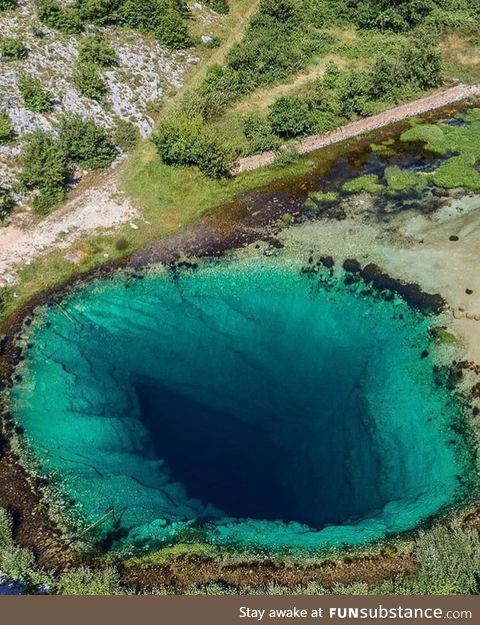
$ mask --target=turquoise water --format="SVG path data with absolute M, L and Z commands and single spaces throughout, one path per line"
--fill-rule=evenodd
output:
M 196 270 L 180 270 L 137 278 L 120 277 L 92 283 L 65 298 L 61 306 L 42 309 L 32 330 L 22 375 L 12 392 L 13 408 L 44 471 L 55 474 L 63 491 L 72 500 L 75 510 L 91 524 L 113 507 L 116 527 L 110 521 L 96 530 L 103 539 L 115 528 L 114 545 L 148 548 L 183 540 L 192 533 L 212 543 L 276 550 L 305 549 L 359 544 L 413 528 L 460 496 L 458 476 L 463 470 L 460 441 L 450 426 L 459 409 L 446 389 L 436 384 L 428 332 L 430 321 L 397 299 L 389 301 L 357 292 L 337 281 L 303 273 L 295 263 L 265 259 L 208 262 Z

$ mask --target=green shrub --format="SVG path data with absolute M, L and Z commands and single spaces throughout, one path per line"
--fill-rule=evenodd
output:
M 103 37 L 96 35 L 84 37 L 81 42 L 79 48 L 79 62 L 83 64 L 93 64 L 102 67 L 109 67 L 113 65 L 117 62 L 117 57 L 116 53 L 113 49 Z
M 121 0 L 77 0 L 76 4 L 78 12 L 83 23 L 87 23 L 90 22 L 99 25 L 104 25 L 116 23 L 119 19 L 119 13 L 122 2 Z
M 2 56 L 2 59 L 9 60 L 19 60 L 24 59 L 28 55 L 28 51 L 26 47 L 23 43 L 19 38 L 11 37 L 5 37 L 0 40 L 0 52 Z
M 421 534 L 416 544 L 415 555 L 421 566 L 422 574 L 432 580 L 442 580 L 449 583 L 452 592 L 460 594 L 477 594 L 480 589 L 480 543 L 478 531 L 473 529 L 449 528 L 439 526 Z
M 51 209 L 64 199 L 66 195 L 66 189 L 59 187 L 50 188 L 42 189 L 33 197 L 32 204 L 35 213 L 42 215 L 47 215 Z
M 274 133 L 284 138 L 291 138 L 309 134 L 312 130 L 312 118 L 308 104 L 305 99 L 298 96 L 282 96 L 276 100 L 270 108 L 268 118 Z
M 13 198 L 11 190 L 0 186 L 0 222 L 2 222 L 10 215 L 13 210 L 15 206 L 15 202 Z
M 422 21 L 433 9 L 435 5 L 434 0 L 398 0 L 394 3 L 389 0 L 352 0 L 349 4 L 352 10 L 351 17 L 360 27 L 369 28 L 378 28 L 382 30 L 389 29 L 396 31 L 405 31 L 411 29 Z
M 25 584 L 29 590 L 33 590 L 41 584 L 48 583 L 50 584 L 52 580 L 36 566 L 35 558 L 30 551 L 15 544 L 12 534 L 12 522 L 10 517 L 4 509 L 0 509 L 0 570 L 8 576 Z M 1 299 L 3 301 L 3 293 Z
M 123 0 L 119 12 L 119 21 L 132 28 L 147 33 L 153 33 L 161 43 L 173 49 L 181 49 L 187 47 L 191 44 L 187 26 L 184 20 L 186 9 L 184 3 L 180 4 L 171 0 Z
M 28 189 L 38 189 L 46 195 L 40 202 L 44 203 L 47 197 L 60 197 L 60 190 L 64 190 L 71 174 L 71 169 L 60 141 L 50 133 L 44 130 L 35 130 L 26 140 L 20 158 L 20 162 L 22 169 L 20 176 L 21 181 Z
M 309 132 L 320 134 L 326 133 L 331 131 L 337 127 L 337 123 L 336 118 L 334 114 L 326 111 L 312 111 L 310 115 L 310 128 Z
M 4 144 L 9 142 L 14 138 L 14 134 L 10 118 L 6 112 L 0 112 L 0 144 Z
M 119 148 L 125 152 L 131 151 L 139 141 L 140 135 L 139 130 L 135 124 L 123 120 L 119 120 L 112 134 L 113 141 Z
M 39 79 L 29 74 L 24 73 L 19 77 L 18 86 L 26 108 L 33 111 L 40 112 L 48 112 L 53 109 L 51 92 L 43 87 Z
M 129 244 L 128 240 L 124 237 L 121 237 L 115 241 L 115 249 L 118 251 L 123 251 L 129 248 Z
M 70 596 L 79 595 L 112 595 L 125 594 L 121 587 L 117 571 L 112 568 L 107 568 L 95 571 L 86 567 L 81 567 L 75 570 L 64 572 L 57 583 L 57 591 L 61 594 Z
M 230 156 L 227 149 L 222 145 L 219 138 L 210 127 L 206 125 L 201 116 L 188 116 L 176 114 L 168 117 L 161 122 L 157 131 L 153 137 L 159 155 L 166 164 L 181 166 L 196 166 L 204 173 L 210 177 L 217 178 L 227 176 L 230 168 Z
M 267 119 L 256 114 L 247 115 L 243 120 L 243 131 L 245 136 L 249 143 L 249 153 L 253 154 L 270 150 L 278 149 L 280 142 L 278 138 L 273 134 L 271 125 Z
M 229 11 L 229 5 L 227 0 L 205 0 L 203 3 L 214 11 L 220 14 L 227 14 Z
M 403 47 L 399 62 L 403 70 L 403 82 L 412 84 L 423 89 L 434 87 L 440 84 L 441 80 L 441 67 L 442 63 L 440 51 L 437 46 L 432 45 L 428 37 L 416 37 L 410 40 L 409 44 Z
M 95 63 L 78 62 L 74 76 L 74 83 L 81 95 L 99 101 L 106 90 L 106 86 L 100 75 L 99 68 Z
M 64 32 L 68 34 L 75 34 L 83 31 L 83 26 L 79 12 L 76 5 L 70 5 L 62 6 L 58 0 L 36 0 L 37 15 L 40 21 L 50 27 Z
M 117 150 L 113 143 L 111 138 L 108 133 L 103 127 L 97 126 L 92 119 L 85 119 L 78 115 L 69 115 L 64 117 L 60 120 L 59 127 L 59 140 L 64 153 L 67 157 L 76 162 L 83 168 L 90 169 L 94 169 L 103 168 L 109 166 L 117 156 Z
M 39 22 L 33 22 L 30 28 L 30 31 L 33 36 L 40 39 L 44 37 L 46 33 Z
M 305 68 L 314 55 L 328 51 L 334 42 L 333 36 L 325 31 L 320 31 L 307 21 L 305 14 L 301 9 L 301 3 L 296 0 L 263 0 L 248 24 L 244 39 L 231 48 L 224 67 L 216 66 L 210 69 L 202 85 L 188 103 L 189 110 L 202 115 L 205 120 L 214 118 L 223 112 L 230 103 L 251 92 L 259 86 L 269 85 L 284 80 L 293 74 Z
M 284 23 L 292 23 L 300 19 L 300 13 L 301 7 L 297 0 L 261 0 L 258 11 L 260 15 L 266 15 Z
M 16 4 L 16 0 L 0 0 L 0 11 L 4 11 L 9 10 L 15 8 Z

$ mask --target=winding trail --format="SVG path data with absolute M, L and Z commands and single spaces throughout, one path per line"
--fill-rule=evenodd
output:
M 417 115 L 423 114 L 473 97 L 480 96 L 480 85 L 469 86 L 469 85 L 460 84 L 436 93 L 387 110 L 375 115 L 352 122 L 327 133 L 307 137 L 295 143 L 300 154 L 305 154 L 361 135 Z M 270 165 L 274 162 L 277 153 L 273 151 L 268 151 L 260 154 L 239 159 L 232 168 L 232 173 L 236 174 Z

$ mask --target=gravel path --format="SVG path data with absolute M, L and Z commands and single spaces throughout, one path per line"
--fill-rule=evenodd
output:
M 480 96 L 480 85 L 470 86 L 461 84 L 442 91 L 396 107 L 370 117 L 364 118 L 350 123 L 325 134 L 309 136 L 297 142 L 297 147 L 300 154 L 308 153 L 330 145 L 335 144 L 420 114 L 426 113 L 475 96 Z M 273 151 L 269 151 L 253 156 L 239 159 L 233 167 L 234 174 L 252 170 L 272 164 L 277 154 Z

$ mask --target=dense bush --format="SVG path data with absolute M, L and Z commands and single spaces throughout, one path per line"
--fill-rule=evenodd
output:
M 140 135 L 138 128 L 132 123 L 123 120 L 119 120 L 112 134 L 113 141 L 119 148 L 125 152 L 130 151 L 138 142 Z
M 204 4 L 209 7 L 214 11 L 220 14 L 227 14 L 229 11 L 229 7 L 228 0 L 204 0 Z
M 34 555 L 28 550 L 19 546 L 14 542 L 12 534 L 12 522 L 10 517 L 4 509 L 0 509 L 0 571 L 15 580 L 23 582 L 27 587 L 27 589 L 34 590 L 39 584 L 52 582 L 48 576 L 40 571 L 36 565 Z
M 345 15 L 360 27 L 405 32 L 425 23 L 437 23 L 440 27 L 444 19 L 446 24 L 452 24 L 451 20 L 463 16 L 464 21 L 469 18 L 477 19 L 480 15 L 479 3 L 468 0 L 397 0 L 393 2 L 389 0 L 337 0 L 337 4 L 341 6 Z
M 255 114 L 247 115 L 243 120 L 243 131 L 245 136 L 249 143 L 249 153 L 252 154 L 270 150 L 278 149 L 280 145 L 280 141 L 274 134 L 270 123 L 268 119 Z
M 0 0 L 0 11 L 4 11 L 9 10 L 15 8 L 16 4 L 16 0 Z
M 19 60 L 24 59 L 28 55 L 28 51 L 26 47 L 23 43 L 19 38 L 11 37 L 5 37 L 0 40 L 0 52 L 2 56 L 2 59 L 9 60 Z
M 106 91 L 106 85 L 100 74 L 100 70 L 97 64 L 90 62 L 79 62 L 77 64 L 75 72 L 73 77 L 74 83 L 81 95 L 99 101 Z
M 206 119 L 211 119 L 221 114 L 230 103 L 260 86 L 274 83 L 285 79 L 292 74 L 304 68 L 315 54 L 325 51 L 331 46 L 334 40 L 331 35 L 312 26 L 301 9 L 303 4 L 296 0 L 263 0 L 248 24 L 244 39 L 233 47 L 227 57 L 225 66 L 214 66 L 208 73 L 203 83 L 192 99 L 187 103 L 186 110 L 200 114 Z
M 391 98 L 401 94 L 405 87 L 409 86 L 415 89 L 426 89 L 439 85 L 441 81 L 441 52 L 426 39 L 417 37 L 411 39 L 396 55 L 383 53 L 377 57 L 370 75 L 371 84 L 370 89 L 371 96 L 376 99 Z
M 68 115 L 61 119 L 59 125 L 59 140 L 64 153 L 68 158 L 79 164 L 80 168 L 93 169 L 103 168 L 109 166 L 117 156 L 117 151 L 108 132 L 102 127 L 96 125 L 92 119 L 85 119 L 78 115 Z
M 79 595 L 84 596 L 94 595 L 96 596 L 124 594 L 120 585 L 118 573 L 114 568 L 106 568 L 98 571 L 94 571 L 86 567 L 80 567 L 80 568 L 63 573 L 57 584 L 57 589 L 60 594 L 71 596 L 75 596 Z
M 13 198 L 11 190 L 0 186 L 0 222 L 3 222 L 10 214 L 15 206 L 15 202 Z
M 23 73 L 20 77 L 18 83 L 19 90 L 22 96 L 26 108 L 33 111 L 40 112 L 47 112 L 51 111 L 53 107 L 52 100 L 52 94 L 46 89 L 42 85 L 39 79 L 29 74 Z
M 44 130 L 37 130 L 28 137 L 25 143 L 20 159 L 22 169 L 21 176 L 21 181 L 27 188 L 39 190 L 40 194 L 35 201 L 36 208 L 42 212 L 46 211 L 63 197 L 65 188 L 72 171 L 60 141 Z
M 214 178 L 224 177 L 228 174 L 230 167 L 230 158 L 227 150 L 221 143 L 219 138 L 211 128 L 207 126 L 201 116 L 186 116 L 179 114 L 172 114 L 161 122 L 158 129 L 153 138 L 159 155 L 166 164 L 181 166 L 196 166 L 205 174 Z
M 81 32 L 83 28 L 82 20 L 76 5 L 63 5 L 57 0 L 36 0 L 37 15 L 40 20 L 49 27 L 54 28 L 69 34 L 75 34 Z
M 0 144 L 5 144 L 12 140 L 14 135 L 12 126 L 10 118 L 6 112 L 0 112 Z
M 416 545 L 415 555 L 421 566 L 423 575 L 430 580 L 439 580 L 448 581 L 451 588 L 451 592 L 461 594 L 478 594 L 480 587 L 480 543 L 478 531 L 458 528 L 449 528 L 438 526 L 432 530 L 421 534 Z
M 191 43 L 185 18 L 190 13 L 185 0 L 78 0 L 73 4 L 64 6 L 57 0 L 36 0 L 38 18 L 47 25 L 67 33 L 77 33 L 82 31 L 86 23 L 92 23 L 100 25 L 115 24 L 127 26 L 145 33 L 153 33 L 161 43 L 173 49 L 179 49 L 187 47 Z
M 284 96 L 277 99 L 270 109 L 269 118 L 273 131 L 278 135 L 285 138 L 291 138 L 309 134 L 312 130 L 312 125 L 310 111 L 306 99 L 299 96 Z
M 113 65 L 117 62 L 117 54 L 104 38 L 98 35 L 84 37 L 81 42 L 79 48 L 79 59 L 80 63 L 97 65 L 101 67 L 109 67 Z

